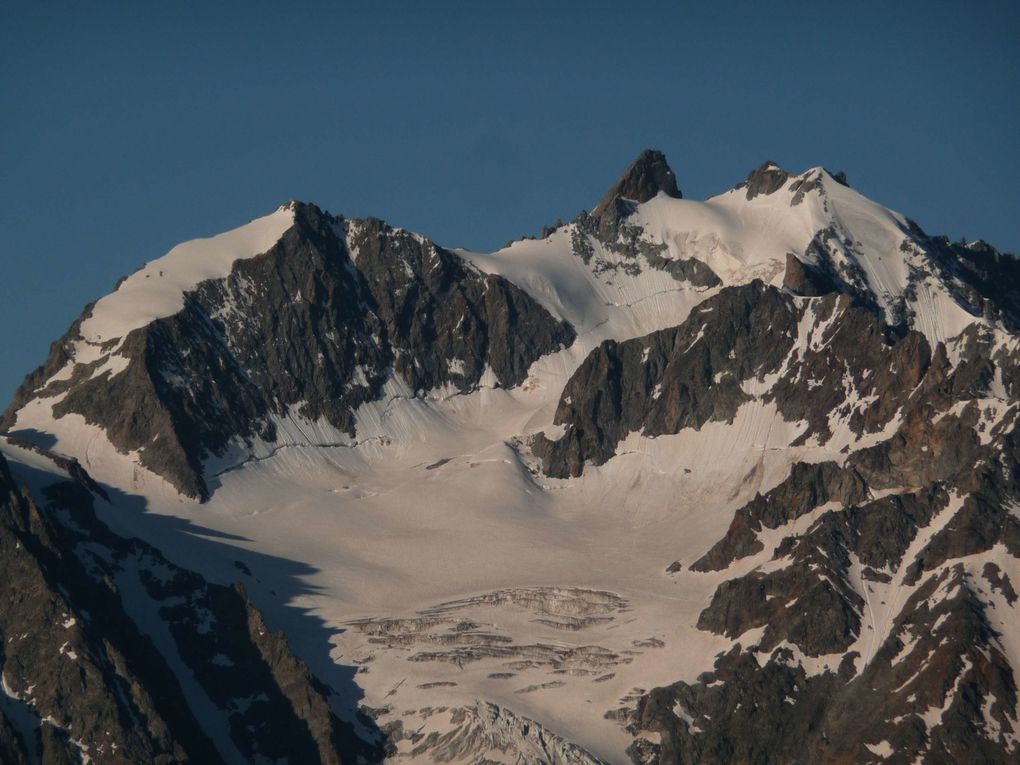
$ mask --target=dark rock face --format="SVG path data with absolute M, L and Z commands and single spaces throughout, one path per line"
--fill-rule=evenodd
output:
M 948 502 L 947 488 L 966 496 L 953 524 L 934 534 L 916 565 L 928 570 L 949 559 L 987 550 L 997 541 L 1020 551 L 1015 535 L 1020 523 L 1003 508 L 1004 499 L 1016 490 L 1014 423 L 983 445 L 974 430 L 978 408 L 972 404 L 950 411 L 958 401 L 983 395 L 989 374 L 980 344 L 975 342 L 951 371 L 941 345 L 929 364 L 923 338 L 913 344 L 909 334 L 887 353 L 896 375 L 877 387 L 892 404 L 878 420 L 879 425 L 889 421 L 891 410 L 902 412 L 901 424 L 892 438 L 851 454 L 842 467 L 833 463 L 795 464 L 786 480 L 737 511 L 727 535 L 691 567 L 702 571 L 721 570 L 736 560 L 762 551 L 758 536 L 763 528 L 777 529 L 831 501 L 840 503 L 842 531 L 861 537 L 852 545 L 862 562 L 876 568 L 899 567 L 900 558 L 918 528 L 927 525 Z M 860 343 L 858 357 L 865 361 L 871 377 L 881 368 L 877 359 L 867 361 L 868 344 Z M 1015 360 L 1000 356 L 1001 374 L 1010 379 Z M 864 503 L 874 490 L 897 492 L 874 502 Z M 775 388 L 780 398 L 789 382 L 783 379 Z M 810 420 L 810 413 L 795 409 L 796 416 Z M 841 368 L 848 369 L 845 357 L 838 357 Z M 827 345 L 839 354 L 838 346 Z
M 618 206 L 621 201 L 641 203 L 649 201 L 660 192 L 675 198 L 682 198 L 682 194 L 677 184 L 676 176 L 668 164 L 665 155 L 660 151 L 649 149 L 642 152 L 603 198 L 591 215 L 599 220 L 606 216 L 616 216 L 619 211 Z
M 0 487 L 4 493 L 0 513 L 0 567 L 9 592 L 0 611 L 4 680 L 35 721 L 17 733 L 22 757 L 29 762 L 31 752 L 41 752 L 44 760 L 78 762 L 82 748 L 71 740 L 84 741 L 94 755 L 111 755 L 114 761 L 165 762 L 215 760 L 218 754 L 192 715 L 172 673 L 148 640 L 143 639 L 120 605 L 114 584 L 91 579 L 85 572 L 62 528 L 53 523 L 28 496 L 19 493 L 5 461 L 0 460 Z M 132 725 L 131 720 L 146 720 L 145 724 Z
M 828 227 L 816 233 L 806 248 L 805 257 L 816 264 L 806 268 L 811 279 L 826 292 L 835 290 L 853 296 L 857 302 L 880 314 L 878 307 L 853 242 L 846 234 L 833 227 Z M 906 321 L 905 315 L 894 317 L 883 317 L 888 324 L 900 324 Z
M 637 205 L 652 199 L 660 192 L 677 199 L 682 198 L 673 173 L 661 151 L 645 150 L 610 190 L 592 213 L 582 212 L 573 222 L 571 237 L 573 252 L 598 275 L 621 270 L 630 275 L 641 274 L 643 266 L 667 272 L 679 282 L 687 282 L 696 287 L 714 287 L 722 283 L 709 267 L 697 259 L 674 259 L 665 256 L 668 246 L 645 239 L 643 229 L 629 220 Z M 595 243 L 619 260 L 609 260 L 595 255 Z
M 920 491 L 862 503 L 864 487 L 858 476 L 837 473 L 831 462 L 822 471 L 834 479 L 854 481 L 856 485 L 839 500 L 847 509 L 824 512 L 805 534 L 786 536 L 774 551 L 774 560 L 785 562 L 783 567 L 765 574 L 758 571 L 722 583 L 698 621 L 698 627 L 736 638 L 753 628 L 766 628 L 756 650 L 770 651 L 785 640 L 801 649 L 808 656 L 845 652 L 860 635 L 864 599 L 850 584 L 851 553 L 865 566 L 861 577 L 882 582 L 891 581 L 884 569 L 896 573 L 911 541 L 949 503 L 949 495 L 940 483 Z M 726 549 L 738 537 L 729 536 L 694 567 L 699 571 L 724 568 L 725 552 L 732 551 L 735 559 L 764 549 L 751 539 L 749 551 Z M 768 496 L 773 503 L 800 482 L 791 476 L 778 494 Z M 803 474 L 811 466 L 797 465 L 793 472 Z M 824 496 L 831 500 L 836 496 L 826 489 Z M 760 507 L 765 503 L 755 499 L 754 505 Z M 740 514 L 751 514 L 746 507 Z
M 819 297 L 839 290 L 837 285 L 820 268 L 803 262 L 792 253 L 787 253 L 786 267 L 784 275 L 783 287 L 794 294 L 807 297 Z
M 1002 593 L 1007 602 L 1011 606 L 1017 602 L 1019 596 L 1013 587 L 1012 582 L 1007 574 L 1000 569 L 995 563 L 987 562 L 983 569 L 982 574 L 994 591 Z
M 982 734 L 991 724 L 1006 732 L 1014 731 L 1017 694 L 1010 669 L 988 619 L 988 608 L 960 564 L 933 578 L 910 597 L 885 640 L 860 674 L 855 674 L 856 653 L 848 656 L 835 672 L 808 675 L 786 648 L 777 648 L 760 664 L 753 656 L 737 647 L 717 660 L 714 669 L 693 684 L 681 683 L 655 690 L 644 697 L 632 714 L 636 728 L 661 733 L 661 746 L 632 747 L 631 754 L 638 763 L 753 763 L 872 762 L 883 741 L 894 762 L 1012 762 L 1013 755 L 1004 738 Z M 925 721 L 933 709 L 941 712 L 933 722 Z M 944 595 L 934 606 L 929 603 L 936 592 Z
M 372 745 L 362 742 L 330 709 L 327 690 L 292 653 L 281 635 L 270 630 L 240 588 L 217 585 L 178 567 L 142 541 L 118 537 L 95 517 L 92 495 L 84 485 L 70 480 L 48 486 L 44 508 L 26 493 L 20 493 L 5 460 L 0 457 L 0 569 L 9 590 L 0 611 L 1 662 L 6 687 L 22 708 L 0 707 L 0 752 L 6 762 L 80 762 L 85 755 L 98 762 L 210 763 L 298 756 L 303 762 L 339 763 L 342 757 L 378 757 Z M 215 722 L 194 703 L 194 693 L 205 693 L 223 722 Z M 177 666 L 150 632 L 165 629 L 181 665 Z M 222 725 L 229 732 L 233 753 L 210 737 Z M 150 615 L 143 630 L 138 619 L 146 609 L 164 624 L 153 629 Z M 197 688 L 183 689 L 182 670 L 193 674 Z
M 791 301 L 757 281 L 745 287 L 728 288 L 703 303 L 681 326 L 624 342 L 607 341 L 589 355 L 567 383 L 556 412 L 555 423 L 567 425 L 567 432 L 556 442 L 539 437 L 533 446 L 549 475 L 562 478 L 580 475 L 587 459 L 599 465 L 614 455 L 617 444 L 632 430 L 651 436 L 677 432 L 686 427 L 698 428 L 710 420 L 731 420 L 740 404 L 749 399 L 738 383 L 752 376 L 762 376 L 776 370 L 794 342 L 798 318 Z
M 349 244 L 357 253 L 357 265 L 371 298 L 372 309 L 383 323 L 388 343 L 395 357 L 395 370 L 415 390 L 429 389 L 450 382 L 465 392 L 473 389 L 489 364 L 501 386 L 512 387 L 524 381 L 529 367 L 538 357 L 572 344 L 575 332 L 568 324 L 557 322 L 525 292 L 501 277 L 482 274 L 469 268 L 460 258 L 432 243 L 402 232 L 395 232 L 380 221 L 370 219 L 357 226 Z M 462 362 L 463 371 L 455 370 L 454 359 Z
M 774 162 L 768 160 L 750 173 L 745 181 L 736 186 L 736 190 L 745 189 L 745 198 L 749 201 L 761 195 L 770 195 L 785 187 L 792 176 Z M 849 186 L 844 172 L 832 174 L 827 170 L 820 173 L 812 173 L 799 177 L 789 186 L 792 193 L 791 206 L 799 205 L 810 192 L 824 192 L 823 180 L 826 175 L 843 186 Z
M 799 544 L 791 566 L 769 574 L 756 573 L 725 582 L 717 589 L 711 604 L 700 614 L 698 628 L 736 638 L 750 630 L 763 626 L 764 632 L 756 650 L 768 651 L 787 641 L 797 646 L 809 657 L 846 651 L 859 633 L 861 625 L 859 613 L 865 602 L 844 579 L 850 562 L 835 540 L 826 551 L 805 543 Z M 838 553 L 834 560 L 828 556 L 833 552 Z
M 54 348 L 47 363 L 27 380 L 4 418 L 8 428 L 18 407 L 32 398 L 68 393 L 53 410 L 58 417 L 74 412 L 104 429 L 114 446 L 124 451 L 139 450 L 141 464 L 170 481 L 181 493 L 205 500 L 210 492 L 202 466 L 208 455 L 222 455 L 232 442 L 277 439 L 271 418 L 300 403 L 299 413 L 313 420 L 322 419 L 354 438 L 354 411 L 360 404 L 377 399 L 391 370 L 415 391 L 450 383 L 462 391 L 474 389 L 489 366 L 500 384 L 509 388 L 522 382 L 532 361 L 573 342 L 573 328 L 555 320 L 524 292 L 501 277 L 482 274 L 469 268 L 456 256 L 430 242 L 373 220 L 349 222 L 324 214 L 315 206 L 296 204 L 296 223 L 266 254 L 237 262 L 229 278 L 205 282 L 185 297 L 184 310 L 129 333 L 119 353 L 129 359 L 126 370 L 113 377 L 104 374 L 89 378 L 90 369 L 76 369 L 72 379 L 36 389 L 68 360 L 68 349 L 78 334 L 76 324 Z
M 806 421 L 808 426 L 796 443 L 802 443 L 812 436 L 825 444 L 831 436 L 829 417 L 834 413 L 847 420 L 850 430 L 857 436 L 881 430 L 905 404 L 911 393 L 928 370 L 931 353 L 927 340 L 918 332 L 899 333 L 890 330 L 868 308 L 855 304 L 847 295 L 830 295 L 813 305 L 814 323 L 806 342 L 765 399 L 774 402 L 787 421 Z
M 831 295 L 811 305 L 809 337 L 799 338 L 802 347 L 793 350 L 806 307 L 775 289 L 759 283 L 726 289 L 701 304 L 682 325 L 622 343 L 606 342 L 586 359 L 565 387 L 554 423 L 567 425 L 567 432 L 554 443 L 539 437 L 535 446 L 548 474 L 559 478 L 580 474 L 586 459 L 600 465 L 612 456 L 619 441 L 634 430 L 648 436 L 676 433 L 687 427 L 699 428 L 709 421 L 730 421 L 740 405 L 751 398 L 741 389 L 742 382 L 777 372 L 786 361 L 785 371 L 763 400 L 775 403 L 786 420 L 809 423 L 800 440 L 816 437 L 823 443 L 830 438 L 829 417 L 835 411 L 850 418 L 850 428 L 857 434 L 876 432 L 888 423 L 927 370 L 929 352 L 926 340 L 917 332 L 898 338 L 889 334 L 875 315 L 843 295 Z M 865 407 L 851 397 L 843 382 L 848 373 L 860 397 L 878 397 Z
M 982 240 L 971 243 L 953 243 L 944 237 L 930 237 L 925 240 L 926 248 L 938 273 L 943 280 L 954 288 L 962 304 L 969 307 L 974 314 L 1002 322 L 1012 332 L 1020 331 L 1020 260 L 1008 253 L 1002 253 Z
M 746 181 L 736 187 L 739 189 L 746 188 L 746 200 L 751 200 L 760 195 L 769 195 L 784 187 L 790 178 L 789 174 L 772 161 L 766 161 L 758 168 L 750 173 Z
M 539 436 L 532 446 L 550 477 L 567 478 L 611 458 L 627 434 L 663 435 L 715 421 L 731 421 L 740 406 L 755 398 L 774 405 L 783 420 L 805 424 L 792 446 L 829 443 L 836 424 L 874 445 L 844 448 L 841 461 L 795 463 L 786 479 L 737 510 L 726 535 L 688 567 L 694 572 L 735 571 L 717 586 L 696 625 L 738 644 L 695 684 L 680 683 L 641 695 L 638 707 L 614 711 L 632 733 L 657 732 L 659 743 L 638 737 L 630 753 L 637 763 L 730 762 L 870 762 L 882 751 L 898 762 L 1009 762 L 1015 755 L 1017 690 L 992 617 L 1018 599 L 1010 572 L 979 557 L 996 550 L 1020 559 L 1020 520 L 1011 508 L 1020 503 L 1020 380 L 1020 352 L 988 330 L 972 325 L 947 348 L 910 329 L 910 312 L 880 310 L 856 261 L 853 242 L 835 230 L 820 232 L 806 255 L 816 266 L 789 255 L 783 291 L 757 284 L 726 289 L 699 305 L 682 325 L 626 342 L 606 342 L 590 354 L 565 387 L 554 420 L 566 430 L 556 441 Z M 916 253 L 971 311 L 1010 326 L 1012 286 L 997 291 L 984 281 L 1001 264 L 1007 286 L 1013 261 L 978 245 L 967 246 L 969 256 L 949 256 L 917 234 Z M 768 380 L 768 388 L 752 396 L 743 382 Z M 876 602 L 887 592 L 906 592 L 903 603 Z M 875 620 L 876 609 L 890 610 L 891 627 Z M 830 670 L 804 669 L 823 658 Z M 807 180 L 795 192 L 813 192 Z
M 855 473 L 843 470 L 833 462 L 815 464 L 798 463 L 793 466 L 789 478 L 764 495 L 760 495 L 737 512 L 725 536 L 704 556 L 692 565 L 692 569 L 699 571 L 721 570 L 734 561 L 754 554 L 764 549 L 757 537 L 763 528 L 775 529 L 798 518 L 831 501 L 849 504 L 860 501 L 866 497 L 866 485 Z
M 668 247 L 663 244 L 649 241 L 643 237 L 644 231 L 640 226 L 630 223 L 627 219 L 635 209 L 630 202 L 620 202 L 619 215 L 598 217 L 583 212 L 573 221 L 572 250 L 587 265 L 593 265 L 593 271 L 598 274 L 621 270 L 630 275 L 639 275 L 642 271 L 641 259 L 649 267 L 666 272 L 679 282 L 687 282 L 696 287 L 714 287 L 722 284 L 715 273 L 703 262 L 694 258 L 678 259 L 665 257 Z M 613 262 L 596 256 L 593 242 L 600 244 L 605 251 L 624 260 L 621 262 Z
M 791 206 L 795 206 L 801 203 L 807 194 L 811 192 L 822 192 L 824 174 L 820 173 L 810 177 L 804 178 L 800 178 L 791 185 L 791 191 L 793 191 L 794 195 L 791 201 Z
M 1010 509 L 1020 497 L 1017 408 L 1015 404 L 990 428 L 980 424 L 990 411 L 981 409 L 993 386 L 1014 401 L 1017 351 L 997 350 L 991 336 L 974 326 L 955 342 L 956 360 L 951 364 L 943 344 L 931 351 L 921 336 L 886 331 L 870 311 L 852 306 L 847 296 L 830 296 L 815 302 L 817 315 L 830 325 L 820 339 L 824 356 L 801 351 L 769 393 L 789 419 L 807 420 L 815 437 L 826 437 L 807 404 L 814 398 L 798 388 L 803 363 L 817 375 L 838 367 L 849 388 L 874 399 L 855 421 L 862 434 L 900 417 L 893 437 L 849 454 L 844 463 L 795 464 L 786 480 L 738 510 L 725 536 L 690 567 L 695 571 L 721 571 L 755 555 L 761 563 L 719 584 L 697 625 L 739 642 L 694 684 L 680 683 L 649 692 L 630 713 L 632 731 L 658 731 L 661 744 L 638 741 L 630 751 L 636 763 L 727 762 L 869 762 L 877 751 L 892 752 L 890 761 L 1007 763 L 1015 757 L 1017 688 L 992 618 L 1018 598 L 1008 573 L 995 563 L 953 563 L 996 550 L 1020 559 L 1020 520 Z M 873 610 L 891 607 L 878 595 L 886 585 L 908 591 L 906 602 L 892 611 L 892 624 L 880 634 Z M 796 654 L 828 658 L 833 669 L 809 674 Z M 840 406 L 822 393 L 813 400 L 826 413 Z M 788 530 L 777 543 L 764 544 L 766 531 Z M 839 386 L 823 381 L 821 392 Z
M 793 462 L 785 478 L 737 508 L 722 538 L 678 562 L 660 561 L 671 582 L 710 581 L 695 627 L 726 639 L 730 646 L 698 680 L 630 691 L 629 706 L 609 713 L 638 737 L 631 754 L 636 763 L 1004 763 L 1016 760 L 1018 689 L 1007 655 L 1002 613 L 1016 604 L 1020 546 L 1020 356 L 1020 266 L 985 243 L 952 243 L 904 223 L 901 251 L 910 286 L 895 305 L 869 283 L 856 242 L 836 218 L 800 253 L 787 253 L 782 290 L 757 282 L 723 289 L 697 306 L 683 323 L 633 340 L 604 342 L 573 372 L 554 413 L 565 434 L 531 443 L 546 475 L 565 480 L 612 458 L 630 433 L 659 437 L 734 419 L 745 404 L 767 407 L 798 430 L 789 447 L 831 445 L 822 462 Z M 508 280 L 481 273 L 452 252 L 374 219 L 348 221 L 296 203 L 294 225 L 273 248 L 187 294 L 182 311 L 133 331 L 116 350 L 127 360 L 123 372 L 95 374 L 109 355 L 52 380 L 70 361 L 84 314 L 22 387 L 0 425 L 9 429 L 18 409 L 33 399 L 61 396 L 55 415 L 79 414 L 188 496 L 207 498 L 212 488 L 204 467 L 210 457 L 278 440 L 273 421 L 294 410 L 355 440 L 357 407 L 378 399 L 392 376 L 416 395 L 443 385 L 467 394 L 490 372 L 500 387 L 519 385 L 536 359 L 573 342 L 575 333 Z M 385 742 L 369 720 L 356 717 L 366 741 L 332 709 L 338 697 L 299 660 L 248 599 L 243 585 L 224 586 L 181 568 L 141 541 L 119 537 L 97 519 L 92 501 L 106 494 L 75 461 L 38 451 L 71 477 L 34 497 L 23 491 L 0 457 L 0 576 L 10 587 L 0 611 L 0 664 L 8 693 L 0 694 L 0 762 L 137 762 L 378 762 Z M 604 281 L 654 268 L 693 288 L 715 288 L 721 280 L 700 260 L 675 260 L 636 223 L 636 204 L 681 193 L 661 152 L 644 152 L 595 209 L 568 224 L 574 255 Z M 462 754 L 502 724 L 501 741 L 554 740 L 530 721 L 503 710 L 458 711 L 458 735 L 429 734 L 429 746 Z M 960 306 L 1006 331 L 972 326 L 952 341 L 933 344 L 917 331 L 916 307 L 934 281 Z M 829 211 L 825 172 L 792 177 L 767 162 L 740 185 L 749 200 L 788 188 L 794 207 L 809 197 Z M 387 729 L 412 741 L 421 734 L 397 721 Z M 436 472 L 455 458 L 443 458 L 422 469 Z M 428 689 L 454 685 L 445 680 L 417 686 Z

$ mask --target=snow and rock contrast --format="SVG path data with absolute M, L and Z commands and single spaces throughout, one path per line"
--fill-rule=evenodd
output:
M 567 763 L 1008 762 L 1017 758 L 1020 648 L 1020 265 L 986 243 L 950 243 L 855 192 L 842 174 L 816 168 L 797 175 L 767 161 L 732 190 L 704 202 L 685 199 L 663 154 L 644 151 L 591 212 L 492 254 L 451 249 L 374 219 L 347 219 L 298 201 L 219 237 L 183 244 L 136 272 L 85 312 L 26 381 L 2 419 L 5 556 L 14 593 L 0 614 L 5 695 L 0 700 L 0 753 L 5 761 L 112 761 Z

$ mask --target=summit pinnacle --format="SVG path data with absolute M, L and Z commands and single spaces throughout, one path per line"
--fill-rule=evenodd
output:
M 613 186 L 592 213 L 593 217 L 601 218 L 608 212 L 614 209 L 618 200 L 626 200 L 638 203 L 647 202 L 656 196 L 660 191 L 673 198 L 682 198 L 682 194 L 677 185 L 676 176 L 668 164 L 665 155 L 660 151 L 646 148 L 634 161 L 627 170 Z

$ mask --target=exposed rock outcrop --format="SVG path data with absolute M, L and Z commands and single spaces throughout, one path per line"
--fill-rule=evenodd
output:
M 761 400 L 775 403 L 786 420 L 807 422 L 800 441 L 815 437 L 823 442 L 831 437 L 830 418 L 834 413 L 848 420 L 850 429 L 857 434 L 876 432 L 890 421 L 928 369 L 929 348 L 923 336 L 913 332 L 901 337 L 889 332 L 869 309 L 855 305 L 847 295 L 831 295 L 809 305 L 758 282 L 740 287 L 727 288 L 698 307 L 682 325 L 621 343 L 608 341 L 592 352 L 568 382 L 556 412 L 555 423 L 566 425 L 566 433 L 554 442 L 540 436 L 533 445 L 548 474 L 556 477 L 579 476 L 587 459 L 599 465 L 614 455 L 617 444 L 631 431 L 650 436 L 676 433 L 685 428 L 700 428 L 708 421 L 731 421 L 740 405 L 753 399 L 742 387 L 750 380 L 780 374 Z
M 641 738 L 630 750 L 635 763 L 662 765 L 682 763 L 752 763 L 875 762 L 876 754 L 892 762 L 1011 762 L 1015 756 L 1017 725 L 1017 691 L 1011 670 L 988 619 L 988 609 L 962 565 L 957 565 L 930 579 L 909 598 L 880 647 L 862 670 L 860 656 L 849 653 L 833 671 L 808 673 L 789 648 L 781 647 L 757 656 L 736 646 L 694 683 L 680 683 L 654 690 L 642 698 L 631 717 L 634 729 L 659 733 L 659 744 Z
M 124 370 L 94 374 L 98 364 L 75 365 L 69 377 L 44 384 L 71 361 L 79 323 L 54 347 L 45 365 L 25 381 L 2 423 L 11 428 L 18 410 L 33 398 L 54 399 L 54 416 L 81 414 L 87 422 L 100 426 L 118 450 L 137 451 L 140 462 L 188 496 L 206 499 L 210 492 L 203 466 L 208 456 L 221 455 L 232 445 L 277 439 L 274 419 L 293 409 L 311 421 L 322 419 L 353 439 L 357 406 L 378 398 L 391 372 L 416 391 L 449 384 L 465 392 L 474 388 L 489 368 L 500 386 L 519 385 L 534 359 L 574 342 L 573 328 L 555 319 L 523 291 L 501 277 L 481 274 L 433 243 L 374 220 L 347 221 L 327 215 L 312 205 L 295 204 L 295 223 L 266 254 L 236 262 L 228 278 L 205 281 L 185 296 L 183 310 L 132 331 L 116 349 Z
M 673 198 L 682 198 L 675 174 L 668 164 L 665 156 L 661 151 L 649 149 L 641 153 L 603 198 L 592 213 L 592 217 L 599 221 L 611 219 L 616 223 L 629 212 L 628 203 L 640 203 L 647 202 L 661 192 Z
M 797 295 L 808 297 L 818 297 L 838 290 L 838 286 L 818 267 L 805 263 L 792 253 L 787 253 L 783 284 L 784 288 Z
M 636 763 L 1012 763 L 1020 745 L 1015 634 L 1020 576 L 1020 264 L 983 242 L 951 243 L 841 186 L 846 178 L 817 168 L 795 176 L 767 161 L 734 190 L 704 203 L 685 201 L 662 152 L 644 151 L 592 212 L 543 232 L 543 239 L 488 255 L 456 252 L 375 219 L 348 220 L 298 202 L 240 229 L 259 246 L 213 252 L 214 270 L 188 260 L 163 283 L 160 259 L 128 279 L 134 297 L 172 291 L 171 310 L 113 301 L 128 321 L 105 300 L 88 309 L 19 390 L 0 427 L 25 429 L 4 444 L 13 469 L 0 458 L 0 576 L 11 585 L 0 615 L 0 759 L 4 762 L 379 762 L 385 757 L 464 763 L 598 763 L 593 754 L 623 749 L 585 724 L 621 725 L 635 738 L 630 753 Z M 333 634 L 313 673 L 275 629 L 281 611 L 260 612 L 250 601 L 278 595 L 243 562 L 211 563 L 205 577 L 103 524 L 152 522 L 130 490 L 132 461 L 163 477 L 184 495 L 208 500 L 227 471 L 221 503 L 188 511 L 217 521 L 272 483 L 274 518 L 251 521 L 252 546 L 350 569 L 323 577 Z M 563 316 L 579 323 L 587 357 L 569 351 L 535 366 L 578 339 Z M 277 549 L 292 517 L 309 525 Z M 152 508 L 161 515 L 176 499 L 161 488 Z M 380 572 L 381 589 L 360 591 L 366 572 Z M 40 447 L 51 438 L 82 461 Z M 167 541 L 168 552 L 213 541 Z M 394 611 L 370 600 L 397 592 Z M 338 536 L 299 545 L 327 527 Z M 535 435 L 551 416 L 561 431 Z M 360 708 L 358 682 L 375 708 Z M 110 471 L 99 486 L 85 470 Z M 585 566 L 604 551 L 607 566 Z M 136 469 L 134 486 L 153 485 Z
M 796 338 L 797 316 L 792 304 L 777 291 L 758 282 L 744 287 L 730 288 L 707 300 L 680 326 L 621 343 L 608 341 L 592 352 L 567 383 L 556 412 L 555 423 L 566 425 L 566 433 L 554 442 L 540 436 L 532 446 L 550 476 L 563 477 L 580 475 L 587 460 L 599 465 L 614 455 L 617 444 L 632 430 L 651 436 L 677 432 L 686 427 L 699 428 L 710 420 L 730 420 L 748 396 L 739 384 L 752 376 L 762 377 L 777 370 Z
M 746 189 L 746 199 L 750 201 L 760 195 L 770 195 L 785 186 L 789 179 L 789 174 L 774 162 L 766 161 L 758 168 L 750 173 L 746 181 L 736 187 Z
M 282 635 L 269 629 L 240 586 L 220 586 L 175 565 L 141 540 L 119 537 L 97 519 L 87 485 L 70 479 L 44 485 L 45 504 L 20 491 L 5 459 L 0 459 L 0 565 L 9 592 L 0 610 L 0 653 L 6 702 L 0 709 L 5 724 L 0 727 L 0 748 L 6 761 L 80 762 L 228 763 L 299 757 L 306 762 L 338 763 L 376 754 L 378 744 L 365 743 L 330 709 L 330 693 L 291 652 Z

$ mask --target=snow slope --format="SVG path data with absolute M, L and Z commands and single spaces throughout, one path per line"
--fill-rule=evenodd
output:
M 204 280 L 227 277 L 236 261 L 262 254 L 271 248 L 294 223 L 294 214 L 290 206 L 283 205 L 271 214 L 254 220 L 240 227 L 209 238 L 192 240 L 178 245 L 165 255 L 150 262 L 123 280 L 112 293 L 98 301 L 79 329 L 85 342 L 76 348 L 75 360 L 79 363 L 88 363 L 101 355 L 100 346 L 125 337 L 128 333 L 157 319 L 175 314 L 183 308 L 185 293 L 195 289 Z
M 718 288 L 697 288 L 645 263 L 639 273 L 592 269 L 572 252 L 573 223 L 542 240 L 524 240 L 492 254 L 459 252 L 472 267 L 508 278 L 578 330 L 574 346 L 535 361 L 525 382 L 511 391 L 484 384 L 468 395 L 446 388 L 419 396 L 392 379 L 383 398 L 358 410 L 356 440 L 292 413 L 278 422 L 283 442 L 257 445 L 213 467 L 220 483 L 206 505 L 183 501 L 168 485 L 113 449 L 101 431 L 74 414 L 53 420 L 51 399 L 33 402 L 18 414 L 17 426 L 55 435 L 57 450 L 75 455 L 97 480 L 146 499 L 145 513 L 103 507 L 103 519 L 117 530 L 159 544 L 169 557 L 223 582 L 238 577 L 232 558 L 210 559 L 180 536 L 161 540 L 161 517 L 180 518 L 226 541 L 253 572 L 248 592 L 322 677 L 354 667 L 368 706 L 382 710 L 381 723 L 401 721 L 404 730 L 451 732 L 458 724 L 447 711 L 488 701 L 532 719 L 608 762 L 624 762 L 631 735 L 605 714 L 648 688 L 677 679 L 694 680 L 731 641 L 694 627 L 718 583 L 735 572 L 674 575 L 665 570 L 676 558 L 689 564 L 724 534 L 736 508 L 782 481 L 794 461 L 844 460 L 846 448 L 862 447 L 845 428 L 827 444 L 788 448 L 802 429 L 757 398 L 742 407 L 733 421 L 651 439 L 633 433 L 609 462 L 568 481 L 543 477 L 525 442 L 537 432 L 557 433 L 552 419 L 562 389 L 582 360 L 605 339 L 624 340 L 677 324 Z M 703 260 L 727 286 L 758 279 L 781 286 L 787 252 L 804 256 L 819 232 L 830 227 L 851 243 L 834 255 L 857 263 L 879 305 L 890 313 L 911 285 L 912 239 L 906 219 L 870 201 L 815 168 L 750 201 L 739 188 L 703 202 L 659 196 L 638 206 L 632 218 L 648 241 L 667 245 L 668 258 Z M 183 293 L 203 279 L 223 277 L 236 259 L 266 251 L 292 225 L 292 212 L 284 208 L 225 235 L 183 244 L 135 274 L 97 304 L 81 331 L 91 347 L 180 309 Z M 934 341 L 953 337 L 975 319 L 935 279 L 920 279 L 916 326 Z M 321 654 L 322 630 L 287 618 L 293 607 L 305 610 L 331 633 L 328 660 Z M 793 206 L 795 182 L 816 182 L 819 188 Z M 623 258 L 593 240 L 596 259 L 619 264 Z M 410 740 L 399 745 L 402 759 L 429 761 L 428 751 L 413 757 Z M 308 567 L 295 583 L 292 562 Z

